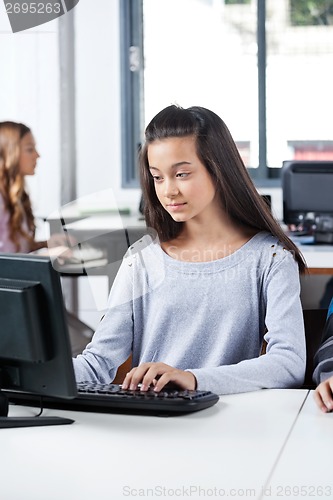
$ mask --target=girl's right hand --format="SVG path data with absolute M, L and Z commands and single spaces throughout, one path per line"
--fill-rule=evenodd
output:
M 122 388 L 125 389 L 136 390 L 139 384 L 141 384 L 140 391 L 147 391 L 153 385 L 155 393 L 161 391 L 166 384 L 173 383 L 177 385 L 180 389 L 189 390 L 196 390 L 196 378 L 191 372 L 178 369 L 161 362 L 151 362 L 149 363 L 144 363 L 134 368 L 129 372 L 127 374 L 122 384 Z

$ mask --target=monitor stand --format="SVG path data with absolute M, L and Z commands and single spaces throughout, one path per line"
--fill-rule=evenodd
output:
M 0 389 L 0 428 L 28 427 L 40 426 L 55 425 L 61 425 L 70 424 L 74 422 L 74 420 L 68 418 L 60 417 L 52 416 L 54 417 L 44 417 L 40 416 L 28 417 L 12 417 L 8 416 L 8 409 L 9 407 L 7 395 Z

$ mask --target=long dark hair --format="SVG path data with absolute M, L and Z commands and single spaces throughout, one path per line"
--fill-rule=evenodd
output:
M 140 175 L 144 204 L 144 213 L 147 226 L 156 230 L 161 241 L 167 241 L 179 235 L 183 226 L 183 222 L 175 222 L 159 201 L 156 194 L 153 178 L 149 170 L 148 157 L 148 147 L 153 141 L 173 137 L 179 137 L 194 136 L 196 140 L 196 148 L 198 157 L 208 170 L 215 184 L 222 206 L 226 212 L 236 223 L 262 231 L 267 231 L 276 236 L 285 247 L 292 252 L 301 272 L 305 271 L 306 265 L 303 257 L 296 245 L 288 238 L 277 221 L 273 217 L 267 204 L 262 198 L 255 187 L 241 158 L 235 143 L 227 127 L 221 118 L 213 112 L 205 108 L 196 106 L 185 109 L 175 105 L 171 105 L 159 112 L 148 125 L 145 132 L 145 143 L 140 153 Z
M 19 171 L 20 141 L 26 134 L 31 132 L 30 128 L 21 123 L 7 121 L 0 123 L 0 193 L 4 201 L 5 207 L 9 214 L 9 234 L 10 238 L 15 245 L 16 251 L 20 250 L 19 236 L 22 236 L 27 239 L 30 245 L 34 242 L 35 225 L 30 198 L 25 188 L 25 183 L 24 178 Z M 23 229 L 24 220 L 28 228 L 28 233 Z

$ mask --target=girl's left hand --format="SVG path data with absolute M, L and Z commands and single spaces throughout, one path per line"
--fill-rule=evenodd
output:
M 147 391 L 152 384 L 154 387 L 154 391 L 158 392 L 162 390 L 165 385 L 169 382 L 173 382 L 182 389 L 193 390 L 196 388 L 196 379 L 192 373 L 190 372 L 180 370 L 160 362 L 156 363 L 153 362 L 149 363 L 144 363 L 128 372 L 122 384 L 122 388 L 133 390 L 137 389 L 138 384 L 141 383 L 140 391 Z
M 333 376 L 332 376 L 319 384 L 314 393 L 314 398 L 319 408 L 324 412 L 331 412 L 333 409 Z

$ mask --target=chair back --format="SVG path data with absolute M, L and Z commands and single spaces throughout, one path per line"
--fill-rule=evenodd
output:
M 304 388 L 314 389 L 316 386 L 312 379 L 314 367 L 314 356 L 321 343 L 322 335 L 327 316 L 327 309 L 304 309 L 303 312 L 305 331 L 307 360 L 306 365 L 306 370 L 304 382 Z

